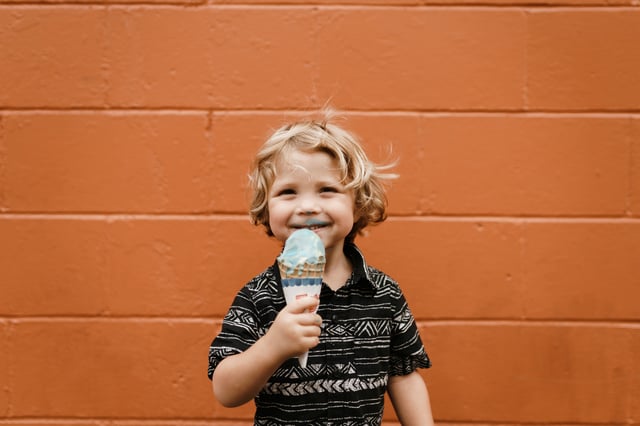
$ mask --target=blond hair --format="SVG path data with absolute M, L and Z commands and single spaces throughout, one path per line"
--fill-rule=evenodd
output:
M 301 121 L 286 125 L 275 131 L 257 153 L 249 177 L 252 194 L 249 213 L 253 224 L 264 226 L 268 235 L 273 236 L 269 223 L 268 201 L 270 189 L 277 175 L 276 166 L 278 159 L 294 150 L 313 152 L 324 152 L 336 160 L 342 173 L 341 182 L 349 191 L 353 189 L 356 221 L 346 240 L 352 241 L 366 226 L 384 221 L 387 216 L 387 198 L 383 182 L 398 176 L 385 172 L 395 164 L 377 165 L 369 160 L 356 138 L 351 134 L 337 125 L 328 122 L 332 113 L 325 111 L 323 120 L 319 121 L 315 120 Z

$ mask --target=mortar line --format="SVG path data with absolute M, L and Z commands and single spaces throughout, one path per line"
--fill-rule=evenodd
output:
M 137 220 L 142 221 L 146 220 L 187 221 L 228 221 L 249 220 L 248 214 L 240 213 L 218 213 L 214 212 L 198 213 L 126 213 L 116 212 L 112 213 L 78 212 L 38 212 L 40 213 L 14 211 L 10 213 L 0 213 L 0 220 L 65 220 L 88 221 L 104 221 L 111 222 Z M 585 215 L 577 216 L 560 216 L 524 215 L 520 216 L 500 215 L 440 215 L 431 213 L 427 215 L 389 215 L 387 222 L 460 222 L 465 223 L 469 222 L 502 223 L 575 223 L 630 224 L 640 223 L 640 217 L 618 216 L 591 216 Z
M 560 117 L 591 118 L 626 118 L 640 115 L 640 109 L 630 109 L 608 110 L 597 109 L 591 110 L 562 110 L 540 109 L 463 109 L 376 109 L 340 108 L 339 113 L 346 116 L 352 115 L 371 116 L 402 116 L 449 117 L 453 116 L 492 117 L 514 116 L 552 118 Z M 285 114 L 305 114 L 318 111 L 321 106 L 310 108 L 267 108 L 261 109 L 243 108 L 187 107 L 180 108 L 167 106 L 119 107 L 9 107 L 0 108 L 0 113 L 16 114 L 53 113 L 65 112 L 72 113 L 101 113 L 114 115 L 129 114 L 149 115 L 156 114 L 202 114 L 245 115 L 252 114 L 256 115 Z

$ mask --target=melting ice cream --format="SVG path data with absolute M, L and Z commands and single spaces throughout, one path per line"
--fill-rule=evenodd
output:
M 310 296 L 319 298 L 321 290 L 322 277 L 326 260 L 324 245 L 316 233 L 308 229 L 299 229 L 291 234 L 287 240 L 283 251 L 277 260 L 279 267 L 284 295 L 288 305 L 300 297 Z M 298 357 L 301 367 L 306 367 L 308 352 Z

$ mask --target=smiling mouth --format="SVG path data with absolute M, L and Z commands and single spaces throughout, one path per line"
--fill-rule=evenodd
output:
M 315 230 L 323 228 L 329 225 L 329 223 L 315 220 L 310 220 L 305 223 L 306 224 L 300 225 L 294 225 L 293 227 L 297 229 L 304 229 Z
M 309 225 L 304 227 L 313 231 L 314 230 L 320 229 L 326 226 L 327 225 Z

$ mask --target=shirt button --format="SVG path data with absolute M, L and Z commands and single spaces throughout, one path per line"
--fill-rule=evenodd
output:
M 332 314 L 331 316 L 331 320 L 335 322 L 336 321 L 340 318 L 339 317 L 337 314 Z

